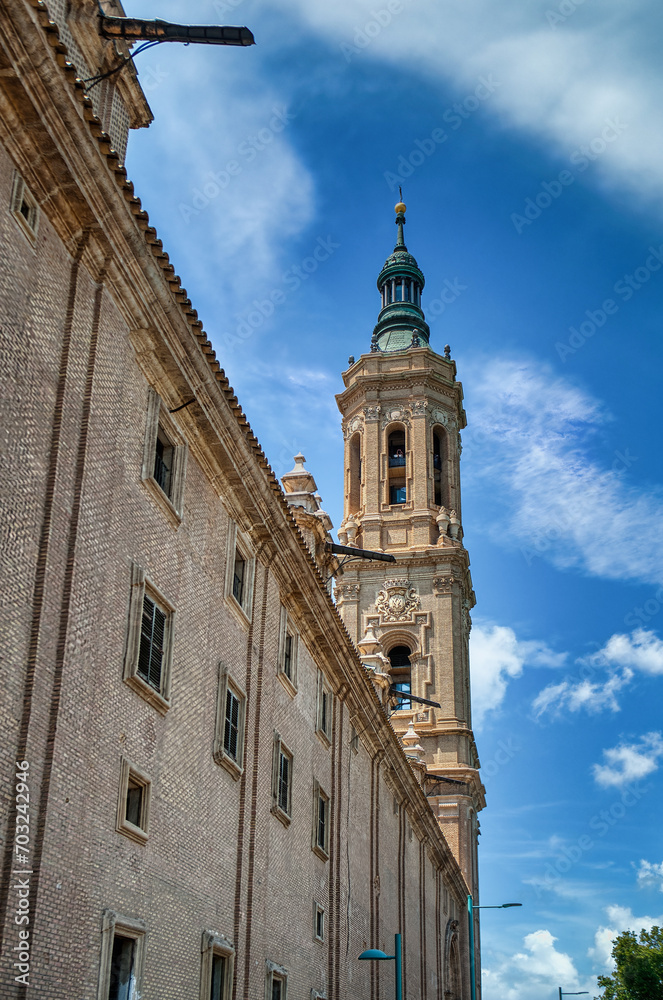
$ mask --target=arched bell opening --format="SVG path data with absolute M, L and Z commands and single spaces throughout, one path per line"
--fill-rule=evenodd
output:
M 390 663 L 390 674 L 392 686 L 400 693 L 406 696 L 411 694 L 411 663 L 410 658 L 412 650 L 406 645 L 396 645 L 389 651 L 388 656 Z M 412 706 L 411 700 L 406 697 L 397 701 L 396 710 L 409 710 Z
M 362 459 L 361 455 L 362 447 L 361 435 L 357 432 L 352 437 L 349 444 L 349 481 L 348 514 L 356 514 L 360 512 L 362 499 L 361 495 L 362 491 Z
M 433 427 L 432 436 L 432 458 L 434 493 L 434 503 L 438 506 L 448 506 L 447 485 L 447 468 L 448 442 L 446 430 L 440 425 Z

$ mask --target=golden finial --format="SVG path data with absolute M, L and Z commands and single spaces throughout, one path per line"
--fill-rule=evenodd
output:
M 398 214 L 404 214 L 406 211 L 406 206 L 403 202 L 402 188 L 399 185 L 399 201 L 395 207 L 395 212 Z

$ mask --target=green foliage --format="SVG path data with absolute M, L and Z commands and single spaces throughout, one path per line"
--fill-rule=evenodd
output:
M 604 991 L 601 998 L 596 1000 L 663 1000 L 663 930 L 654 926 L 651 931 L 642 930 L 638 939 L 633 931 L 622 932 L 614 941 L 612 955 L 616 963 L 616 970 L 611 977 L 599 976 L 598 985 Z

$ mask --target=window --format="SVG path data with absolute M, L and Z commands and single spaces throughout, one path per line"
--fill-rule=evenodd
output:
M 142 921 L 124 917 L 110 910 L 105 910 L 102 920 L 102 941 L 99 983 L 97 993 L 97 1000 L 136 1000 L 141 990 L 144 959 L 145 926 Z
M 298 634 L 289 620 L 286 609 L 282 605 L 281 610 L 279 641 L 278 676 L 290 694 L 294 695 L 297 690 L 298 658 Z
M 361 507 L 361 500 L 362 486 L 361 482 L 362 472 L 361 449 L 361 434 L 355 433 L 349 443 L 349 460 L 348 509 L 350 514 L 355 514 L 359 512 Z
M 404 695 L 409 695 L 411 691 L 411 672 L 410 649 L 405 646 L 394 646 L 389 653 L 391 684 L 394 689 Z M 412 704 L 408 697 L 403 698 L 399 697 L 396 702 L 396 710 L 410 710 Z
M 114 936 L 111 963 L 109 987 L 109 1000 L 133 1000 L 135 981 L 135 939 L 126 937 L 118 933 Z
M 292 768 L 293 758 L 291 753 L 283 743 L 279 735 L 275 732 L 274 747 L 272 788 L 272 794 L 273 800 L 272 811 L 286 826 L 290 824 L 292 803 Z
M 242 612 L 242 621 L 245 625 L 250 619 L 253 599 L 253 586 L 255 567 L 255 561 L 247 538 L 239 531 L 235 522 L 229 521 L 227 548 L 226 594 L 230 604 L 234 609 Z
M 217 699 L 216 722 L 213 756 L 216 762 L 226 768 L 234 778 L 239 778 L 243 771 L 245 714 L 246 698 L 244 691 L 230 675 L 224 665 L 219 664 L 219 681 Z
M 405 504 L 407 500 L 407 492 L 404 484 L 390 484 L 390 505 L 398 505 Z
M 233 596 L 238 603 L 242 606 L 244 591 L 244 582 L 246 563 L 240 551 L 236 549 L 233 574 Z
M 446 440 L 445 432 L 439 427 L 433 431 L 433 468 L 434 490 L 434 501 L 436 505 L 442 506 L 444 502 L 443 478 L 445 461 L 444 463 Z
M 165 432 L 161 426 L 158 429 L 155 450 L 154 478 L 167 497 L 171 496 L 173 458 L 174 454 L 174 449 Z
M 184 484 L 187 456 L 187 447 L 170 414 L 157 393 L 150 387 L 148 395 L 148 403 L 142 474 L 142 481 L 176 527 L 181 522 Z
M 388 440 L 388 464 L 389 468 L 396 467 L 405 467 L 405 433 L 404 429 L 398 429 L 390 433 Z
M 313 903 L 313 939 L 320 942 L 324 942 L 325 922 L 325 911 L 323 907 L 314 900 Z
M 325 861 L 329 857 L 330 799 L 316 780 L 313 790 L 313 819 L 312 842 L 312 850 Z
M 148 837 L 150 812 L 151 782 L 149 777 L 123 757 L 120 766 L 120 777 L 116 824 L 116 831 L 139 843 L 145 843 Z
M 201 955 L 202 953 L 201 974 L 200 1000 L 229 1000 L 231 993 L 235 952 L 233 945 L 224 937 L 207 931 L 202 934 Z
M 157 691 L 161 691 L 161 685 L 167 617 L 167 613 L 148 595 L 144 593 L 139 656 L 137 673 L 151 686 Z
M 317 735 L 321 738 L 325 745 L 329 746 L 331 740 L 332 728 L 333 695 L 331 687 L 323 671 L 319 669 L 318 674 L 317 707 L 316 730 Z
M 282 967 L 272 962 L 268 961 L 266 964 L 266 977 L 265 1000 L 287 1000 L 287 971 Z
M 173 607 L 146 579 L 144 569 L 133 563 L 127 642 L 123 678 L 125 682 L 155 707 L 161 714 L 165 714 L 170 705 L 170 682 L 175 613 Z
M 33 246 L 36 240 L 38 220 L 38 209 L 37 202 L 28 189 L 19 173 L 15 171 L 10 206 L 11 213 L 30 242 Z

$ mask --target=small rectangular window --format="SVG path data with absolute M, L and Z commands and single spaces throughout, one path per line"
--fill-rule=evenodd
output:
M 11 212 L 31 244 L 35 244 L 37 231 L 38 217 L 38 208 L 36 200 L 32 195 L 19 173 L 15 171 L 10 206 Z
M 171 483 L 174 449 L 165 432 L 161 426 L 158 427 L 157 437 L 155 451 L 154 478 L 160 487 L 169 499 L 171 498 Z
M 243 771 L 245 713 L 246 697 L 243 691 L 221 663 L 219 669 L 219 683 L 217 699 L 217 711 L 214 747 L 214 759 L 231 773 L 234 778 L 239 778 Z
M 331 687 L 322 670 L 318 670 L 317 718 L 316 721 L 316 731 L 318 735 L 327 746 L 331 740 L 332 728 L 333 696 Z
M 249 538 L 240 532 L 235 522 L 229 520 L 228 526 L 226 575 L 225 580 L 225 595 L 231 607 L 236 611 L 242 611 L 240 619 L 244 625 L 250 620 L 252 612 L 253 592 L 255 569 L 255 558 L 252 554 Z
M 297 679 L 298 635 L 289 620 L 286 609 L 282 605 L 279 636 L 279 650 L 277 674 L 288 692 L 294 697 L 297 690 Z
M 244 588 L 244 580 L 246 564 L 240 552 L 236 550 L 235 557 L 233 575 L 233 595 L 236 601 L 241 605 L 243 604 Z
M 143 792 L 143 786 L 135 781 L 130 775 L 128 785 L 125 818 L 135 826 L 140 827 L 141 821 Z
M 325 913 L 324 908 L 314 901 L 313 908 L 313 934 L 314 940 L 322 942 L 324 941 L 325 922 Z
M 184 485 L 187 457 L 187 446 L 167 408 L 155 391 L 150 387 L 148 394 L 147 416 L 141 479 L 161 508 L 175 526 L 179 526 L 182 517 Z
M 289 812 L 290 782 L 290 771 L 291 759 L 289 755 L 281 750 L 279 758 L 278 804 L 280 809 L 287 813 Z
M 330 809 L 330 799 L 316 780 L 313 789 L 313 825 L 312 850 L 326 861 L 329 853 Z
M 291 753 L 283 743 L 279 735 L 275 732 L 272 788 L 273 802 L 272 811 L 286 826 L 290 824 L 292 805 L 292 771 L 293 757 Z
M 125 758 L 121 758 L 120 769 L 120 779 L 116 825 L 116 831 L 140 843 L 145 843 L 148 837 L 151 793 L 151 780 L 146 774 L 134 766 Z
M 294 640 L 292 634 L 286 633 L 284 646 L 283 671 L 290 680 L 292 676 L 293 644 Z

